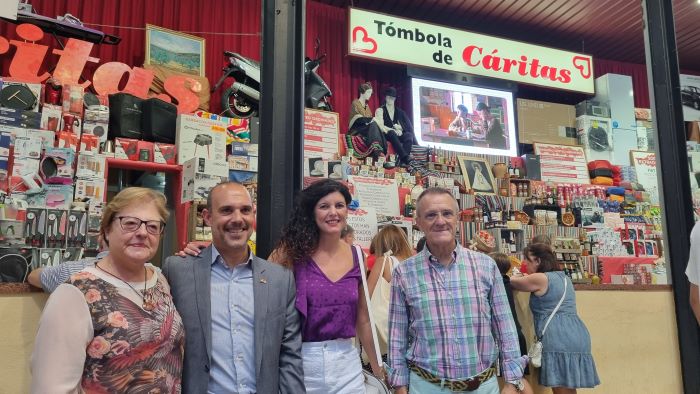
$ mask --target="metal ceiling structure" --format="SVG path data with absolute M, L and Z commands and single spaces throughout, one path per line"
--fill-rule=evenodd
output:
M 598 58 L 641 64 L 645 63 L 642 14 L 642 2 L 638 0 L 380 0 L 314 0 L 323 3 L 341 7 L 351 6 L 475 32 L 590 54 Z M 680 69 L 700 72 L 700 3 L 695 0 L 673 0 Z

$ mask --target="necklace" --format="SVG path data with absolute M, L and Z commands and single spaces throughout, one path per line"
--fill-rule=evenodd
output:
M 95 267 L 102 271 L 126 284 L 130 288 L 142 299 L 142 308 L 147 311 L 152 311 L 156 306 L 147 292 L 147 270 L 144 265 L 144 289 L 142 294 L 127 281 L 112 273 L 106 270 L 99 266 L 97 262 L 95 262 Z

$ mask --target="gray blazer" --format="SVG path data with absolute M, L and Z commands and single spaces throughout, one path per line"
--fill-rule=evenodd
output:
M 301 347 L 300 319 L 295 306 L 296 289 L 293 273 L 281 266 L 253 256 L 253 280 L 255 368 L 257 394 L 287 393 L 292 394 L 305 393 Z M 183 320 L 186 336 L 182 384 L 183 393 L 201 394 L 207 392 L 211 359 L 211 266 L 212 250 L 209 246 L 197 256 L 178 257 L 173 256 L 166 259 L 162 270 L 170 285 L 175 305 Z

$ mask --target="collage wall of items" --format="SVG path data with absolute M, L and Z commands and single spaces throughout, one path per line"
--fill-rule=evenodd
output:
M 0 281 L 22 281 L 27 273 L 29 264 L 34 267 L 54 265 L 62 261 L 80 258 L 84 249 L 98 249 L 96 236 L 89 233 L 90 228 L 95 232 L 99 224 L 99 213 L 104 194 L 106 157 L 100 154 L 100 147 L 106 141 L 109 118 L 108 108 L 102 105 L 96 96 L 85 93 L 81 85 L 56 86 L 49 82 L 45 84 L 25 83 L 4 79 L 0 83 L 0 181 L 4 203 L 0 218 Z

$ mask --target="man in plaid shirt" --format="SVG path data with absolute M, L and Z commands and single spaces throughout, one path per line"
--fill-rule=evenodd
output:
M 397 267 L 393 273 L 389 317 L 389 384 L 396 388 L 396 394 L 406 394 L 409 385 L 412 394 L 461 392 L 468 391 L 477 394 L 497 394 L 499 389 L 495 374 L 496 365 L 500 364 L 507 383 L 501 393 L 517 393 L 524 389 L 523 373 L 528 358 L 520 354 L 518 340 L 508 301 L 497 265 L 490 257 L 464 248 L 456 242 L 455 237 L 458 220 L 458 205 L 450 191 L 438 188 L 429 188 L 420 195 L 417 202 L 416 222 L 426 237 L 426 248 Z

